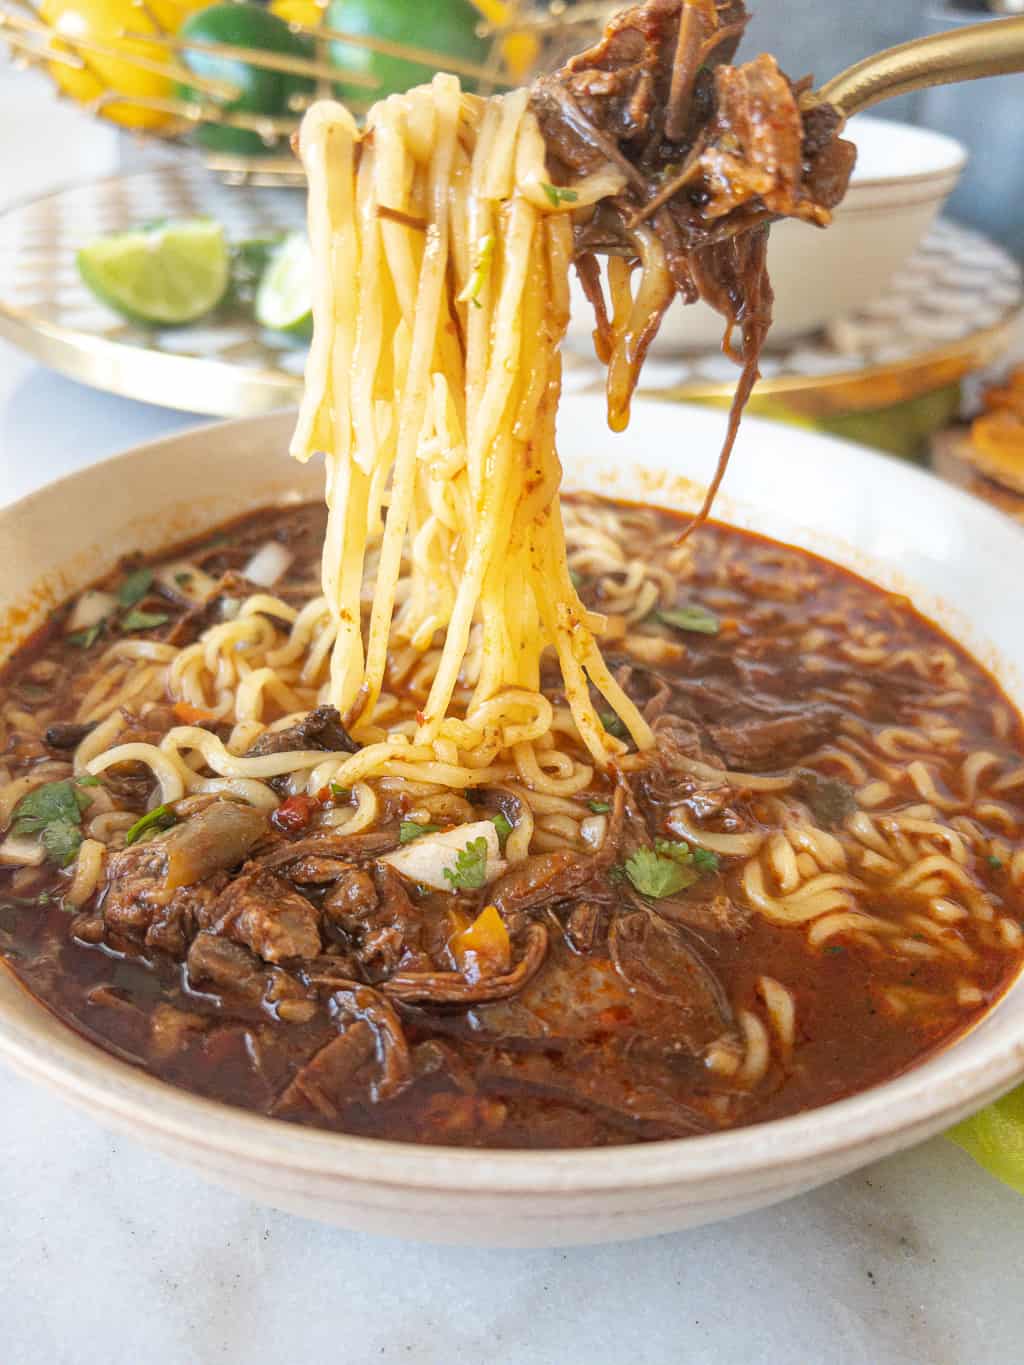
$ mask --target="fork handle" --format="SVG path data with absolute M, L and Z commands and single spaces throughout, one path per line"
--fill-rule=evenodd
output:
M 868 57 L 834 77 L 818 90 L 805 97 L 805 104 L 826 103 L 832 105 L 845 119 L 886 99 L 935 86 L 1024 71 L 1024 17 L 1011 17 L 985 22 L 913 40 Z

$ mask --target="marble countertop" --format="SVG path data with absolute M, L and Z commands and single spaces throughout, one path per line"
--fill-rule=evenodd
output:
M 1019 1264 L 1024 1248 L 1024 1202 L 980 1171 L 959 1151 L 940 1139 L 782 1206 L 717 1226 L 640 1243 L 561 1251 L 484 1251 L 424 1247 L 339 1231 L 284 1214 L 207 1186 L 192 1174 L 103 1129 L 41 1089 L 0 1068 L 0 1282 L 5 1290 L 0 1359 L 13 1365 L 171 1365 L 317 1359 L 431 1365 L 482 1359 L 493 1365 L 623 1365 L 827 1362 L 831 1365 L 948 1365 L 1021 1359 L 1024 1330 Z M 199 420 L 99 394 L 43 370 L 0 342 L 0 501 L 6 502 L 73 468 Z M 45 98 L 38 82 L 0 66 L 0 200 L 7 201 L 66 180 L 114 169 L 124 154 L 112 134 Z

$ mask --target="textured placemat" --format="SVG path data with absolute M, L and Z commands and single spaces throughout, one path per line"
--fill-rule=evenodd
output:
M 232 242 L 298 228 L 304 221 L 304 196 L 295 190 L 227 187 L 212 179 L 199 163 L 183 162 L 63 190 L 12 208 L 0 217 L 0 331 L 47 363 L 95 386 L 177 408 L 231 416 L 266 410 L 297 399 L 304 361 L 304 349 L 259 327 L 251 316 L 226 311 L 187 328 L 148 330 L 129 324 L 95 300 L 80 280 L 74 260 L 77 249 L 97 235 L 161 218 L 204 215 L 222 222 Z M 823 394 L 831 411 L 882 405 L 893 386 L 900 398 L 930 390 L 991 359 L 1003 343 L 1003 333 L 1022 305 L 1021 270 L 1005 252 L 979 235 L 947 222 L 938 223 L 880 300 L 863 311 L 763 359 L 760 398 L 782 395 L 791 401 Z M 681 398 L 720 398 L 731 390 L 737 371 L 719 352 L 649 360 L 643 390 Z M 568 385 L 577 390 L 602 383 L 596 362 L 569 355 Z

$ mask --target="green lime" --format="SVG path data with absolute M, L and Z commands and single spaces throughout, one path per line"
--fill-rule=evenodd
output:
M 127 318 L 151 326 L 183 325 L 203 317 L 220 303 L 228 288 L 230 276 L 230 254 L 221 225 L 204 218 L 165 223 L 157 227 L 110 234 L 96 239 L 78 251 L 77 264 L 84 282 L 101 300 Z
M 264 272 L 257 292 L 254 312 L 257 321 L 265 328 L 308 339 L 312 333 L 312 257 L 306 236 L 300 232 L 288 236 L 273 254 Z
M 365 101 L 368 97 L 379 98 L 430 81 L 436 70 L 443 70 L 445 55 L 481 63 L 487 58 L 488 42 L 477 36 L 476 27 L 481 21 L 480 11 L 468 0 L 434 0 L 430 3 L 413 4 L 406 0 L 331 0 L 326 13 L 326 26 L 349 33 L 402 42 L 438 53 L 437 62 L 432 65 L 379 54 L 338 40 L 330 44 L 330 61 L 338 67 L 371 75 L 379 83 L 376 91 L 339 81 L 336 87 L 339 98 Z M 473 82 L 462 77 L 463 88 L 472 89 Z
M 285 239 L 283 234 L 259 238 L 244 239 L 231 246 L 231 292 L 232 300 L 242 306 L 252 309 L 259 284 L 272 257 Z
M 206 43 L 253 48 L 282 55 L 308 57 L 313 52 L 309 39 L 293 33 L 286 22 L 259 5 L 244 3 L 217 3 L 187 18 L 179 35 Z M 224 112 L 274 116 L 289 113 L 289 97 L 298 91 L 313 89 L 312 79 L 268 69 L 221 53 L 182 47 L 181 62 L 197 76 L 227 82 L 239 89 L 238 97 L 223 105 Z M 271 144 L 256 131 L 203 123 L 197 130 L 197 140 L 210 149 L 249 155 L 266 155 Z M 178 87 L 179 96 L 185 100 L 208 103 L 210 99 L 183 82 Z

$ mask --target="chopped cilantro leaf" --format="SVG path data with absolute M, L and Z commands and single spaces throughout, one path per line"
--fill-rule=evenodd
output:
M 610 812 L 612 808 L 610 803 L 603 800 L 593 799 L 588 802 L 588 806 L 591 811 L 596 814 L 604 814 Z
M 455 890 L 477 890 L 485 884 L 488 847 L 486 838 L 481 836 L 472 840 L 458 853 L 454 868 L 444 868 L 444 875 Z
M 131 607 L 145 597 L 151 587 L 154 576 L 153 570 L 149 568 L 140 568 L 127 576 L 120 585 L 117 593 L 119 602 L 126 607 Z
M 503 813 L 500 812 L 491 818 L 497 832 L 501 848 L 504 849 L 505 843 L 513 828 L 512 824 Z
M 144 815 L 127 830 L 125 837 L 126 846 L 135 843 L 146 832 L 151 830 L 155 832 L 170 828 L 178 822 L 178 818 L 168 805 L 160 805 Z
M 400 822 L 399 835 L 399 844 L 407 844 L 426 834 L 439 831 L 442 826 L 435 824 L 422 824 L 409 820 L 404 820 Z
M 673 841 L 658 839 L 656 843 L 656 849 L 659 854 L 674 860 L 699 874 L 710 873 L 718 870 L 719 863 L 718 856 L 710 851 L 694 847 L 683 841 Z
M 483 307 L 478 298 L 490 270 L 495 248 L 495 238 L 493 234 L 487 234 L 480 241 L 478 254 L 471 274 L 465 287 L 458 297 L 458 302 L 469 302 L 478 307 Z
M 81 827 L 81 814 L 92 804 L 92 798 L 80 789 L 72 779 L 66 779 L 37 787 L 20 800 L 14 811 L 11 826 L 12 833 L 18 836 L 38 835 L 48 857 L 60 866 L 65 866 L 74 859 L 82 842 Z
M 331 794 L 335 799 L 342 800 L 347 800 L 351 795 L 351 789 L 345 787 L 339 784 L 333 782 L 329 785 Z
M 672 857 L 663 856 L 649 848 L 639 848 L 625 862 L 625 872 L 635 889 L 643 895 L 658 899 L 671 895 L 693 884 L 700 875 L 694 868 L 686 866 Z
M 155 628 L 166 623 L 170 619 L 166 613 L 146 612 L 134 609 L 125 614 L 121 621 L 121 627 L 123 631 L 140 630 L 147 630 Z
M 680 630 L 710 635 L 718 635 L 720 628 L 720 620 L 713 612 L 696 604 L 690 604 L 681 607 L 658 610 L 655 614 L 659 621 Z
M 91 798 L 77 789 L 77 785 L 69 778 L 39 786 L 22 798 L 13 812 L 12 831 L 17 835 L 39 833 L 49 824 L 59 821 L 79 823 L 81 814 L 91 803 Z
M 716 872 L 719 868 L 720 860 L 718 855 L 708 850 L 695 847 L 692 851 L 694 865 L 703 873 L 709 873 Z
M 56 821 L 46 826 L 41 832 L 40 839 L 48 857 L 60 867 L 66 866 L 74 860 L 82 843 L 82 835 L 80 825 L 62 821 Z
M 105 627 L 105 619 L 88 628 L 68 635 L 66 642 L 77 648 L 88 649 L 94 644 Z
M 186 587 L 190 585 L 194 575 L 188 571 L 180 571 L 175 573 L 174 578 L 175 583 L 182 587 Z
M 575 203 L 579 197 L 576 191 L 544 182 L 542 188 L 545 195 L 552 206 L 557 207 L 564 203 Z
M 1003 866 L 1002 860 L 995 855 L 989 855 L 987 859 L 988 865 L 995 870 L 1001 869 Z
M 830 944 L 826 946 L 825 951 L 832 955 L 841 954 L 844 950 L 843 946 L 838 944 Z

